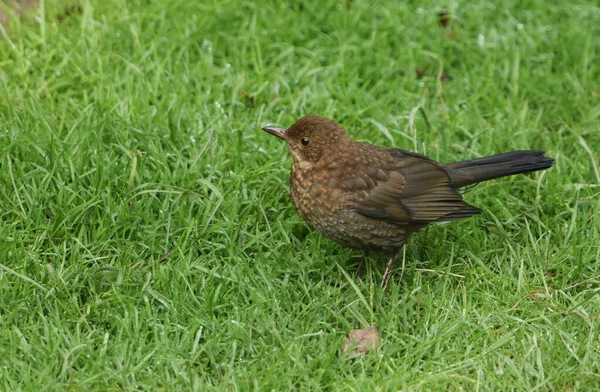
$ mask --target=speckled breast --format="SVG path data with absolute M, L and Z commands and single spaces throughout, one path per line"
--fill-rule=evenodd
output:
M 294 164 L 290 180 L 290 187 L 292 202 L 299 215 L 318 231 L 326 237 L 345 246 L 358 249 L 384 251 L 384 252 L 396 250 L 404 244 L 412 232 L 411 227 L 398 225 L 366 217 L 355 211 L 352 207 L 352 193 L 343 192 L 338 185 L 337 181 L 330 171 L 322 170 L 318 174 L 307 170 L 303 170 Z

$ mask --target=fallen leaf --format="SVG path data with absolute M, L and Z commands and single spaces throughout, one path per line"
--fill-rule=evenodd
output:
M 442 73 L 440 80 L 444 83 L 449 83 L 453 81 L 453 78 L 447 74 L 446 73 Z
M 347 352 L 351 349 L 350 356 L 356 356 L 360 353 L 367 353 L 371 350 L 374 349 L 380 345 L 380 333 L 376 326 L 371 326 L 363 329 L 356 329 L 349 332 L 342 351 Z

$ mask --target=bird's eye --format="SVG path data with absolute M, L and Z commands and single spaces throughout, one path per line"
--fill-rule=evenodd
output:
M 307 137 L 302 137 L 300 140 L 301 144 L 304 146 L 305 146 L 309 145 L 310 141 Z

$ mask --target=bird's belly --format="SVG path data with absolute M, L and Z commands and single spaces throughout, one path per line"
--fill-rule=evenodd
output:
M 417 227 L 411 224 L 401 225 L 367 217 L 353 210 L 347 194 L 338 187 L 331 184 L 331 179 L 316 178 L 293 168 L 290 186 L 292 202 L 299 215 L 324 236 L 347 247 L 358 249 L 383 251 L 387 252 L 396 250 L 404 244 L 410 235 Z
M 406 242 L 412 231 L 408 226 L 403 226 L 391 224 L 383 221 L 379 221 L 365 217 L 349 209 L 345 209 L 321 216 L 319 219 L 307 219 L 308 223 L 327 238 L 347 247 L 358 249 L 382 251 L 386 252 L 395 250 L 399 248 Z

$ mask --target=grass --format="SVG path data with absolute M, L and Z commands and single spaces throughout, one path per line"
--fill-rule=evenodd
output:
M 2 390 L 272 390 L 591 390 L 600 386 L 600 173 L 600 57 L 600 8 L 592 2 L 492 1 L 424 3 L 419 8 L 406 2 L 324 1 L 84 1 L 79 9 L 48 0 L 32 19 L 12 20 L 0 43 L 0 385 Z M 386 294 L 378 289 L 384 261 L 371 256 L 364 278 L 351 278 L 362 253 L 344 249 L 307 228 L 291 207 L 287 185 L 291 160 L 281 142 L 259 131 L 267 123 L 286 126 L 309 112 L 331 117 L 342 123 L 354 139 L 415 150 L 445 162 L 519 149 L 545 149 L 557 165 L 547 172 L 482 183 L 464 196 L 486 213 L 462 222 L 434 226 L 414 237 L 401 255 L 398 269 Z M 381 330 L 382 344 L 376 351 L 351 361 L 340 354 L 345 334 L 373 323 Z M 452 18 L 446 29 L 437 25 L 438 12 L 445 8 Z M 453 80 L 441 82 L 442 72 Z

